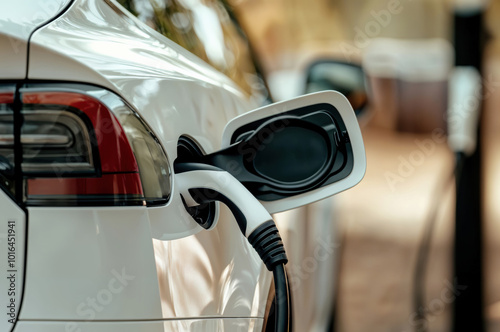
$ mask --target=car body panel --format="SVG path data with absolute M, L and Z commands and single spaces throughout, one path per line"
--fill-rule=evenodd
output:
M 29 211 L 29 216 L 26 284 L 20 320 L 41 320 L 45 319 L 64 320 L 85 320 L 102 319 L 111 320 L 152 319 L 161 317 L 158 285 L 155 274 L 155 265 L 147 212 L 145 207 L 57 208 L 44 207 L 40 208 L 31 207 Z
M 40 80 L 49 79 L 67 81 L 79 81 L 98 85 L 113 91 L 124 98 L 144 119 L 156 134 L 164 148 L 171 164 L 176 159 L 178 138 L 183 135 L 193 138 L 206 153 L 220 149 L 223 127 L 230 119 L 255 107 L 232 81 L 162 35 L 149 28 L 132 16 L 121 9 L 119 4 L 112 2 L 79 0 L 74 2 L 69 10 L 52 23 L 40 29 L 32 36 L 28 78 Z M 153 237 L 163 240 L 175 239 L 196 233 L 202 230 L 186 212 L 176 189 L 174 176 L 172 198 L 167 206 L 148 209 L 152 226 Z M 165 218 L 175 221 L 165 223 Z
M 206 317 L 207 329 L 220 330 L 227 322 L 218 318 L 241 317 L 228 325 L 227 330 L 234 331 L 233 326 L 246 325 L 245 330 L 261 330 L 272 274 L 266 270 L 259 257 L 243 237 L 232 216 L 224 207 L 217 227 L 211 231 L 189 236 L 202 230 L 187 213 L 176 190 L 174 175 L 172 197 L 167 205 L 157 207 L 109 208 L 76 207 L 72 208 L 30 208 L 28 270 L 24 303 L 18 328 L 22 332 L 37 322 L 41 330 L 45 324 L 42 320 L 92 321 L 184 319 L 165 327 L 165 331 L 196 330 L 198 325 L 189 323 L 188 318 Z M 190 136 L 207 153 L 220 148 L 224 125 L 232 118 L 255 107 L 230 80 L 188 52 L 120 10 L 115 2 L 76 0 L 63 15 L 34 33 L 30 44 L 29 79 L 40 81 L 79 82 L 103 87 L 119 95 L 144 118 L 161 142 L 172 166 L 177 154 L 177 142 L 181 135 Z M 109 284 L 125 268 L 125 274 L 136 277 L 120 292 L 114 293 Z M 89 324 L 91 331 L 98 331 L 100 325 Z M 55 328 L 60 323 L 46 323 Z M 92 299 L 98 302 L 92 310 Z
M 271 284 L 272 274 L 262 264 L 261 260 L 246 239 L 242 236 L 237 223 L 233 220 L 231 212 L 225 206 L 221 206 L 220 217 L 218 224 L 213 230 L 201 232 L 193 236 L 171 241 L 153 240 L 162 305 L 163 317 L 199 317 L 215 315 L 221 315 L 225 317 L 264 317 L 267 298 Z
M 25 298 L 16 332 L 33 331 L 185 331 L 213 330 L 242 331 L 261 331 L 272 277 L 241 233 L 233 218 L 225 207 L 221 207 L 219 224 L 209 232 L 203 231 L 186 212 L 176 190 L 174 175 L 172 198 L 166 206 L 125 208 L 30 208 L 29 239 Z M 256 107 L 232 81 L 171 41 L 142 24 L 113 1 L 75 0 L 66 12 L 49 24 L 38 29 L 31 38 L 28 79 L 35 81 L 79 82 L 105 88 L 120 96 L 145 119 L 161 142 L 172 166 L 177 154 L 177 143 L 180 135 L 190 136 L 207 153 L 221 149 L 224 126 L 232 119 Z M 309 277 L 301 281 L 295 308 L 314 302 L 304 286 L 317 280 Z M 117 275 L 123 273 L 134 278 L 121 288 L 116 285 Z M 300 228 L 295 228 L 293 250 L 299 251 L 295 238 L 305 238 Z M 297 252 L 292 256 L 298 265 L 310 257 Z
M 256 253 L 241 234 L 237 225 L 226 208 L 221 209 L 221 220 L 214 230 L 181 239 L 170 241 L 152 240 L 146 207 L 58 208 L 30 208 L 29 239 L 26 284 L 20 321 L 67 320 L 90 321 L 165 319 L 184 317 L 264 317 L 264 310 L 272 274 L 265 269 Z
M 0 288 L 3 292 L 0 303 L 5 312 L 4 316 L 0 321 L 0 331 L 10 331 L 18 315 L 23 286 L 25 251 L 25 244 L 26 221 L 25 212 L 6 194 L 0 189 L 0 210 L 2 216 L 0 220 L 0 251 L 4 255 L 0 261 L 0 271 L 5 273 L 0 280 Z
M 35 331 L 40 332 L 134 332 L 138 331 L 145 332 L 162 332 L 217 331 L 221 332 L 248 331 L 262 331 L 263 318 L 227 318 L 223 319 L 214 317 L 207 319 L 190 319 L 157 321 L 139 321 L 117 322 L 23 322 L 17 325 L 13 332 L 31 332 Z
M 48 2 L 45 0 L 20 0 L 15 2 L 6 2 L 0 12 L 0 48 L 2 51 L 2 60 L 0 63 L 0 79 L 20 79 L 25 78 L 27 67 L 28 41 L 31 34 L 36 28 L 44 24 L 61 12 L 68 4 L 72 0 L 57 0 Z

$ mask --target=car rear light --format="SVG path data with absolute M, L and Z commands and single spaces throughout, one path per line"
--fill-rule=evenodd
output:
M 20 140 L 23 148 L 22 171 L 25 181 L 25 198 L 27 205 L 54 205 L 58 206 L 85 205 L 142 205 L 163 204 L 168 201 L 170 194 L 170 174 L 168 160 L 160 144 L 147 125 L 138 115 L 119 98 L 107 91 L 100 89 L 100 94 L 93 96 L 84 91 L 54 89 L 52 92 L 49 88 L 38 89 L 33 86 L 21 90 L 23 120 Z M 0 153 L 5 149 L 12 149 L 14 140 L 12 119 L 0 116 Z M 102 101 L 100 96 L 108 100 L 108 105 Z
M 14 160 L 14 152 L 13 143 L 7 146 L 0 143 L 0 188 L 2 188 L 9 194 L 13 196 L 15 195 Z M 7 134 L 4 130 L 3 124 L 5 120 L 12 124 L 14 120 L 13 103 L 14 101 L 15 85 L 0 85 L 0 136 Z M 10 127 L 8 132 L 11 132 Z
M 46 174 L 51 177 L 53 170 L 58 168 L 85 173 L 95 173 L 95 168 L 93 164 L 92 151 L 89 128 L 81 119 L 85 117 L 77 110 L 69 110 L 55 106 L 51 109 L 32 109 L 24 108 L 22 112 L 23 118 L 21 141 L 23 148 L 23 161 L 22 168 L 25 175 L 29 174 L 42 176 Z M 0 119 L 0 147 L 14 148 L 14 124 L 6 119 Z

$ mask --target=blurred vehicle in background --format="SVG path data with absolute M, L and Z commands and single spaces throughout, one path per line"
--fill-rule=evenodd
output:
M 316 60 L 309 65 L 305 72 L 306 76 L 304 84 L 304 93 L 306 94 L 320 91 L 331 90 L 339 91 L 347 97 L 358 117 L 368 106 L 368 87 L 365 78 L 365 73 L 360 64 L 349 63 L 334 59 L 325 58 Z

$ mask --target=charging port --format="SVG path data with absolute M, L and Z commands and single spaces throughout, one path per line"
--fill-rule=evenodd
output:
M 204 154 L 199 146 L 190 138 L 182 135 L 179 139 L 177 149 L 177 158 L 173 163 L 178 163 L 199 162 Z M 211 202 L 192 207 L 188 207 L 185 203 L 184 206 L 188 212 L 199 225 L 205 229 L 210 229 L 215 221 L 217 209 L 217 205 L 215 202 Z

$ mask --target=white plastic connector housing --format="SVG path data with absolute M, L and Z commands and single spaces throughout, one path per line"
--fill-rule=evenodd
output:
M 272 219 L 272 217 L 266 209 L 238 180 L 226 171 L 204 170 L 194 170 L 175 175 L 179 192 L 183 197 L 187 206 L 194 206 L 199 205 L 191 195 L 189 190 L 194 188 L 211 189 L 221 194 L 231 201 L 241 212 L 246 220 L 246 224 L 242 230 L 247 238 L 257 227 L 263 223 Z M 214 222 L 213 228 L 217 222 Z
M 450 75 L 449 83 L 448 120 L 448 143 L 451 149 L 455 152 L 461 152 L 467 155 L 471 155 L 474 151 L 476 147 L 476 136 L 480 110 L 482 102 L 482 95 L 481 74 L 473 67 L 464 66 L 455 68 Z

